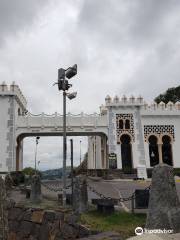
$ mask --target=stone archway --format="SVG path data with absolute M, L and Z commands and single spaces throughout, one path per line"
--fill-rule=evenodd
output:
M 152 167 L 158 164 L 159 164 L 159 158 L 158 143 L 158 139 L 155 135 L 151 135 L 148 140 L 149 142 L 149 152 L 150 166 Z
M 172 155 L 172 150 L 171 139 L 168 135 L 164 135 L 162 138 L 162 156 L 163 162 L 169 165 L 173 166 Z
M 123 134 L 123 136 L 122 134 L 120 138 L 121 146 L 121 154 L 122 164 L 122 168 L 123 172 L 127 173 L 131 173 L 132 171 L 132 150 L 131 139 L 129 135 L 127 134 Z

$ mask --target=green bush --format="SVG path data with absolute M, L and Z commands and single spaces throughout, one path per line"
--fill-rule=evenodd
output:
M 13 182 L 13 185 L 19 185 L 20 183 L 24 183 L 25 181 L 25 174 L 21 171 L 13 171 L 9 173 L 11 174 L 10 175 Z
M 174 174 L 175 176 L 179 176 L 180 178 L 180 168 L 174 168 Z

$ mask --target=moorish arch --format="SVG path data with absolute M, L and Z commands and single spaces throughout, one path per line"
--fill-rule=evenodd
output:
M 158 137 L 155 135 L 151 135 L 148 137 L 149 147 L 149 152 L 150 166 L 152 167 L 158 164 L 159 164 L 159 157 L 158 142 Z
M 127 173 L 131 173 L 133 167 L 132 162 L 133 162 L 132 159 L 132 151 L 131 136 L 128 134 L 123 134 L 120 136 L 121 152 L 122 166 L 122 170 Z
M 173 166 L 172 151 L 172 140 L 170 136 L 169 135 L 165 135 L 163 136 L 162 137 L 162 157 L 163 163 L 165 163 L 169 165 Z

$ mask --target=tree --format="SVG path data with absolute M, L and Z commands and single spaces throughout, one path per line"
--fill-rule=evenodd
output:
M 27 167 L 23 169 L 22 172 L 26 175 L 31 176 L 35 174 L 36 173 L 41 176 L 41 172 L 39 170 L 35 170 L 35 169 L 31 167 Z
M 180 86 L 176 87 L 175 87 L 167 89 L 167 91 L 166 92 L 161 94 L 157 96 L 154 100 L 156 103 L 160 103 L 162 101 L 167 104 L 170 101 L 174 103 L 178 101 L 180 101 Z

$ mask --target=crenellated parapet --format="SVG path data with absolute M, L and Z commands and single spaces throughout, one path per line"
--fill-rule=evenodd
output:
M 180 110 L 180 102 L 178 102 L 174 103 L 170 101 L 166 104 L 165 103 L 161 101 L 158 105 L 156 102 L 154 102 L 150 104 L 145 103 L 144 106 L 144 110 L 146 110 L 153 111 L 151 110 L 157 111 L 161 110 L 162 111 L 175 111 Z
M 26 109 L 27 103 L 26 99 L 22 93 L 18 85 L 14 82 L 10 85 L 8 86 L 5 81 L 4 82 L 3 81 L 1 85 L 0 83 L 0 96 L 9 96 L 7 95 L 13 96 L 11 95 L 15 96 L 15 97 L 17 101 L 22 107 L 24 109 Z
M 124 95 L 121 97 L 117 96 L 117 95 L 113 98 L 108 95 L 107 95 L 105 99 L 105 102 L 107 107 L 110 106 L 127 106 L 131 105 L 133 106 L 140 105 L 144 105 L 144 100 L 142 96 L 141 95 L 135 98 L 133 95 L 128 98 L 126 95 Z
M 164 102 L 160 102 L 158 105 L 156 102 L 154 102 L 150 104 L 146 103 L 141 95 L 137 97 L 135 97 L 132 95 L 129 97 L 128 98 L 125 94 L 121 97 L 117 96 L 117 95 L 112 98 L 108 94 L 105 99 L 105 106 L 103 105 L 100 107 L 101 111 L 106 111 L 104 110 L 108 108 L 106 107 L 115 106 L 124 106 L 122 107 L 129 106 L 141 106 L 142 108 L 142 110 L 155 111 L 175 111 L 180 110 L 180 102 L 178 102 L 174 103 L 170 101 L 166 104 Z

